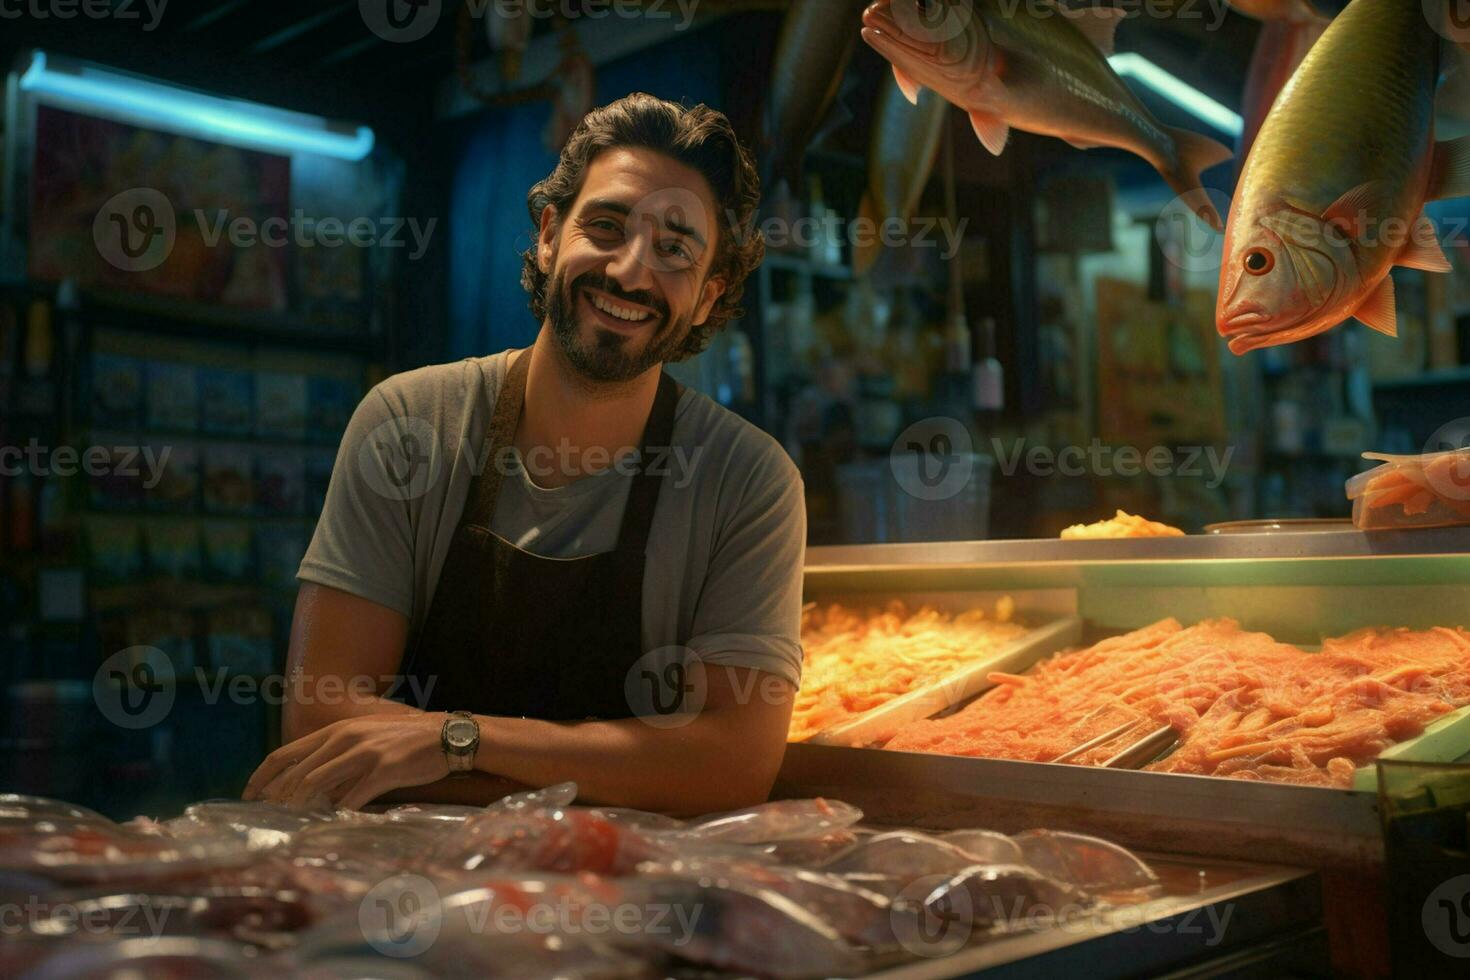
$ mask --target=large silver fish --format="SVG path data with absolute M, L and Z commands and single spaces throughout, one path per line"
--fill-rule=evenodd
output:
M 1432 112 L 1442 43 L 1418 0 L 1354 0 L 1324 32 L 1275 101 L 1249 155 L 1230 210 L 1216 311 L 1217 328 L 1234 353 L 1296 341 L 1325 331 L 1353 316 L 1382 334 L 1397 335 L 1392 265 L 1442 272 L 1450 269 L 1431 222 L 1421 214 L 1426 201 L 1470 194 L 1470 137 L 1436 145 Z
M 777 46 L 764 122 L 764 134 L 772 176 L 795 189 L 805 151 L 837 97 L 842 79 L 857 44 L 860 14 L 868 0 L 793 0 L 785 19 Z
M 1153 165 L 1176 193 L 1204 201 L 1199 173 L 1230 158 L 1230 149 L 1198 133 L 1166 126 L 1155 119 L 1108 64 L 1115 30 L 1124 10 L 1083 7 L 1073 12 L 1048 4 L 1015 0 L 878 0 L 865 11 L 862 37 L 893 64 L 896 79 L 912 101 L 925 86 L 968 112 L 979 140 L 995 155 L 1003 151 L 1011 127 L 1060 138 L 1080 148 L 1107 146 L 1129 150 Z M 1220 228 L 1220 217 L 1205 203 L 1200 215 Z

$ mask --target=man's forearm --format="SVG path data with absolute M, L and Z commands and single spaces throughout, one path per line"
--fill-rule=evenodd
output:
M 736 711 L 707 711 L 676 727 L 655 727 L 637 718 L 613 721 L 559 722 L 477 715 L 482 738 L 475 762 L 477 770 L 540 786 L 571 780 L 579 786 L 579 801 L 621 806 L 680 815 L 692 815 L 744 807 L 766 800 L 780 763 L 782 745 L 767 753 L 751 749 L 749 734 Z
M 421 709 L 379 695 L 328 690 L 325 685 L 318 685 L 319 690 L 304 681 L 296 681 L 291 690 L 291 696 L 283 706 L 282 727 L 283 742 L 290 742 L 325 726 L 348 718 L 385 713 L 420 713 Z

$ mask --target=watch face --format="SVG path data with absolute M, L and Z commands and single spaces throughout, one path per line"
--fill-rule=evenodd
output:
M 458 749 L 468 748 L 474 743 L 477 732 L 477 726 L 472 722 L 465 720 L 458 720 L 450 723 L 448 728 L 446 741 L 450 747 Z

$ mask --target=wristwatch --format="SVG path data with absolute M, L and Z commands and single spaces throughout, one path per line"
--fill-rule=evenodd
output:
M 448 714 L 441 731 L 441 745 L 445 754 L 450 777 L 462 777 L 473 771 L 475 754 L 480 741 L 479 725 L 468 711 L 455 711 Z

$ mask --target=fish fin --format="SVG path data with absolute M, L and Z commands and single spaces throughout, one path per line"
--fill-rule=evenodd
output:
M 1003 151 L 1007 143 L 1009 134 L 1009 125 L 1000 116 L 988 115 L 972 111 L 969 116 L 976 134 L 982 144 L 994 155 L 999 156 Z
M 1397 337 L 1397 331 L 1393 277 L 1386 275 L 1378 287 L 1364 299 L 1352 315 L 1371 329 L 1390 337 Z
M 1200 180 L 1201 172 L 1232 158 L 1234 152 L 1230 148 L 1204 135 L 1185 129 L 1166 127 L 1175 145 L 1177 169 L 1163 175 L 1176 194 L 1204 197 Z M 1216 231 L 1224 231 L 1224 223 L 1214 207 L 1205 198 L 1195 212 Z
M 1456 197 L 1470 196 L 1470 136 L 1463 136 L 1456 139 L 1440 142 L 1435 145 L 1433 168 L 1426 200 L 1437 200 Z
M 1392 186 L 1385 180 L 1376 180 L 1362 183 L 1348 190 L 1329 206 L 1322 214 L 1324 222 L 1344 230 L 1354 239 L 1362 238 L 1369 220 L 1385 218 L 1390 215 Z
M 1080 138 L 1064 138 L 1064 141 L 1075 148 L 1083 150 L 1091 149 L 1105 146 L 1105 144 Z
M 1434 224 L 1422 213 L 1415 221 L 1414 229 L 1409 241 L 1394 261 L 1394 265 L 1434 272 L 1450 272 L 1453 268 L 1437 239 Z
M 1127 11 L 1121 8 L 1087 6 L 1078 8 L 1062 8 L 1063 16 L 1097 48 L 1105 56 L 1111 56 L 1115 50 L 1115 36 L 1118 25 L 1127 15 Z
M 922 88 L 920 84 L 895 64 L 892 69 L 896 82 L 906 98 L 911 104 L 917 106 Z

